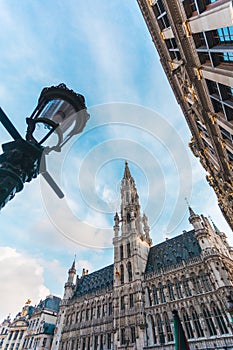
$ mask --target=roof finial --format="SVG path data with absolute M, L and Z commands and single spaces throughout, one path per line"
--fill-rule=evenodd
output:
M 192 208 L 191 207 L 189 202 L 187 198 L 188 197 L 185 197 L 185 201 L 188 207 L 190 216 L 195 216 L 196 215 Z
M 216 233 L 220 233 L 220 231 L 213 221 L 210 215 L 208 217 L 210 220 L 213 226 L 214 230 Z

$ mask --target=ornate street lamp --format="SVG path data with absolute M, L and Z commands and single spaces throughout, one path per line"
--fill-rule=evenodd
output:
M 22 190 L 25 182 L 29 182 L 41 173 L 59 197 L 60 198 L 65 196 L 46 170 L 45 156 L 52 151 L 60 152 L 62 148 L 71 137 L 81 132 L 85 126 L 89 116 L 86 110 L 85 101 L 84 97 L 67 88 L 65 84 L 62 84 L 43 89 L 39 98 L 37 106 L 30 117 L 26 118 L 27 126 L 26 140 L 25 141 L 0 107 L 0 121 L 12 137 L 15 140 L 2 145 L 3 152 L 0 156 L 0 210 L 10 200 L 14 197 L 15 193 Z M 56 135 L 56 141 L 54 145 L 47 144 L 51 139 L 52 134 Z M 38 127 L 41 123 L 43 127 Z

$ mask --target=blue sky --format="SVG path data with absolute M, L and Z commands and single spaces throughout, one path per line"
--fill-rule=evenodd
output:
M 53 193 L 41 179 L 34 180 L 3 209 L 0 215 L 1 224 L 0 247 L 0 278 L 1 282 L 0 301 L 0 320 L 9 313 L 13 315 L 20 310 L 27 298 L 31 298 L 33 305 L 48 294 L 62 295 L 67 271 L 76 253 L 77 271 L 80 275 L 83 267 L 92 271 L 113 262 L 111 248 L 113 216 L 119 205 L 120 182 L 124 171 L 124 159 L 128 161 L 137 186 L 142 208 L 148 215 L 154 244 L 181 233 L 185 229 L 190 229 L 185 198 L 186 196 L 196 212 L 211 216 L 217 226 L 228 234 L 229 242 L 233 241 L 229 228 L 220 214 L 215 196 L 205 180 L 205 173 L 188 148 L 190 133 L 160 65 L 158 57 L 136 1 L 103 0 L 89 1 L 36 1 L 18 2 L 11 0 L 2 0 L 0 4 L 0 20 L 1 24 L 0 39 L 0 105 L 23 135 L 26 127 L 25 119 L 32 111 L 42 88 L 64 82 L 67 86 L 84 95 L 91 117 L 84 132 L 67 146 L 62 154 L 52 154 L 48 161 L 49 169 L 66 194 L 65 200 L 59 201 Z M 1 144 L 11 140 L 2 126 L 0 132 Z

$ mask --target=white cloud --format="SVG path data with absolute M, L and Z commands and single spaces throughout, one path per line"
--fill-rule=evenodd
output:
M 49 290 L 44 284 L 43 271 L 44 273 L 43 267 L 33 258 L 17 251 L 16 249 L 9 247 L 0 247 L 0 278 L 1 282 L 0 295 L 1 304 L 0 315 L 0 319 L 4 318 L 10 313 L 14 317 L 17 312 L 20 312 L 26 301 L 29 297 L 32 301 L 32 305 L 36 304 L 43 298 L 50 294 Z

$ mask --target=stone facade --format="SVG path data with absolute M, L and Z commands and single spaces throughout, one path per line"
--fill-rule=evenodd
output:
M 191 132 L 192 137 L 189 145 L 194 155 L 198 157 L 206 172 L 206 178 L 216 193 L 221 210 L 233 230 L 233 105 L 233 15 L 233 5 L 231 0 L 137 0 L 155 45 L 160 57 L 161 63 L 178 102 L 181 107 Z
M 149 231 L 148 221 L 146 215 L 141 215 L 139 200 L 134 180 L 126 163 L 121 189 L 121 209 L 120 214 L 116 213 L 114 220 L 114 263 L 90 274 L 84 269 L 81 277 L 77 277 L 74 262 L 68 273 L 68 279 L 59 312 L 52 346 L 52 350 L 148 349 L 174 349 L 174 340 L 172 318 L 172 311 L 177 310 L 183 324 L 191 349 L 233 349 L 233 339 L 231 318 L 227 308 L 229 297 L 233 298 L 233 256 L 232 251 L 227 242 L 225 234 L 219 231 L 206 217 L 195 214 L 193 210 L 189 207 L 190 215 L 189 220 L 193 227 L 192 230 L 153 246 Z
M 61 299 L 58 297 L 50 295 L 45 299 L 40 301 L 40 303 L 36 306 L 31 306 L 29 299 L 22 309 L 22 311 L 18 313 L 12 321 L 11 321 L 9 316 L 0 326 L 0 350 L 47 350 L 51 348 L 58 310 Z

